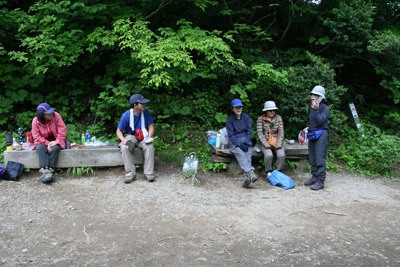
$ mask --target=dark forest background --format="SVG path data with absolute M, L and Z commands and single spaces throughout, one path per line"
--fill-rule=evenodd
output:
M 160 135 L 180 127 L 207 130 L 223 128 L 226 117 L 230 114 L 230 100 L 240 98 L 245 104 L 244 112 L 250 114 L 254 125 L 265 101 L 274 100 L 285 123 L 286 138 L 296 139 L 299 131 L 307 126 L 307 107 L 310 101 L 308 94 L 315 85 L 323 85 L 326 90 L 327 103 L 331 110 L 330 122 L 332 141 L 338 146 L 353 138 L 358 138 L 355 133 L 349 134 L 354 127 L 347 111 L 349 100 L 355 103 L 368 136 L 391 136 L 392 145 L 400 133 L 400 1 L 367 0 L 315 1 L 297 0 L 275 1 L 264 0 L 244 1 L 185 0 L 157 1 L 143 0 L 135 1 L 125 0 L 43 1 L 16 0 L 0 2 L 0 130 L 15 132 L 18 127 L 29 129 L 38 104 L 45 101 L 56 108 L 67 124 L 74 124 L 78 133 L 88 129 L 110 139 L 115 138 L 115 130 L 122 113 L 129 108 L 128 98 L 136 92 L 152 100 L 147 107 L 151 111 Z M 348 145 L 343 151 L 350 152 Z

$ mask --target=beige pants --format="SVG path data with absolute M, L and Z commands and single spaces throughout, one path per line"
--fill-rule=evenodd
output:
M 266 149 L 260 142 L 259 147 L 260 149 L 264 155 L 265 169 L 266 172 L 274 170 L 272 169 L 273 157 L 273 153 L 271 149 Z M 282 171 L 285 161 L 285 153 L 284 148 L 280 148 L 282 149 L 275 150 L 277 157 L 276 166 L 276 170 L 281 171 Z
M 138 147 L 143 150 L 144 156 L 144 174 L 148 175 L 153 174 L 154 166 L 154 148 L 153 143 L 146 144 L 142 141 L 138 141 L 134 135 L 127 135 L 123 136 L 128 140 L 131 140 L 135 145 L 135 147 Z M 127 150 L 127 145 L 123 145 L 122 142 L 119 145 L 123 160 L 125 168 L 125 173 L 126 177 L 131 177 L 136 175 L 136 171 L 135 166 L 133 163 L 133 151 L 131 152 L 128 148 Z

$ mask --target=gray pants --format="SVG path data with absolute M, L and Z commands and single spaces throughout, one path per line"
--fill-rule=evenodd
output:
M 54 145 L 50 151 L 47 150 L 47 145 L 41 144 L 36 144 L 36 149 L 38 154 L 39 162 L 39 168 L 52 167 L 54 170 L 57 164 L 59 153 L 61 149 L 60 145 Z
M 128 140 L 130 140 L 138 147 L 143 150 L 144 156 L 144 174 L 148 175 L 153 174 L 154 166 L 154 148 L 153 143 L 146 144 L 142 141 L 138 141 L 134 135 L 125 135 L 124 137 Z M 135 166 L 133 163 L 133 150 L 132 152 L 129 150 L 127 145 L 123 145 L 122 142 L 119 145 L 123 160 L 125 168 L 125 177 L 131 177 L 136 175 L 136 171 Z
M 309 140 L 308 149 L 309 147 L 309 159 L 311 167 L 311 174 L 314 176 L 320 177 L 321 179 L 325 181 L 326 173 L 326 159 L 329 141 L 329 135 L 327 130 L 322 133 L 322 135 L 316 140 Z
M 260 149 L 264 155 L 265 171 L 268 172 L 273 171 L 272 165 L 273 161 L 273 153 L 272 149 L 266 149 L 260 142 L 259 147 Z M 282 171 L 285 161 L 285 153 L 284 148 L 280 148 L 282 149 L 273 150 L 276 152 L 277 159 L 276 164 L 276 170 L 281 171 Z
M 237 147 L 233 144 L 229 144 L 229 149 L 235 156 L 240 166 L 243 170 L 246 173 L 252 170 L 254 170 L 254 167 L 252 167 L 252 148 L 250 145 L 247 152 L 245 152 L 238 147 Z M 240 138 L 238 139 L 242 142 L 245 141 L 245 138 Z

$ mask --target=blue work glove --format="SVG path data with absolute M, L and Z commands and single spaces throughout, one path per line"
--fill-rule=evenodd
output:
M 245 143 L 241 143 L 240 146 L 239 146 L 242 151 L 247 152 L 248 150 L 248 145 L 244 144 Z

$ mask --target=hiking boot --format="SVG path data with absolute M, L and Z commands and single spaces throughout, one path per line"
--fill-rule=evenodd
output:
M 255 174 L 253 170 L 249 172 L 249 175 L 251 179 L 251 182 L 254 183 L 258 180 L 258 178 L 257 174 Z
M 249 172 L 245 173 L 247 172 L 244 173 L 244 178 L 243 187 L 249 187 L 249 186 L 251 183 L 250 173 Z
M 147 182 L 154 182 L 155 180 L 155 176 L 152 174 L 145 174 L 145 178 L 149 181 Z
M 53 173 L 53 169 L 51 168 L 42 168 L 38 171 L 42 173 L 42 176 L 38 179 L 44 183 L 50 183 L 54 178 Z
M 266 171 L 266 178 L 270 178 L 268 177 L 271 176 L 272 172 L 273 171 Z
M 316 183 L 317 182 L 317 178 L 318 177 L 314 176 L 313 177 L 305 182 L 304 183 L 305 186 L 310 186 Z
M 136 175 L 128 177 L 127 176 L 124 180 L 124 183 L 127 183 L 128 184 L 135 180 L 136 180 Z
M 317 190 L 324 189 L 324 182 L 321 178 L 317 177 L 316 179 L 317 181 L 309 187 L 313 190 Z

